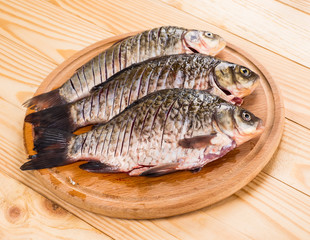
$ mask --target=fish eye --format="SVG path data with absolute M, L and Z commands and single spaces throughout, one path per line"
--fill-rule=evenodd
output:
M 213 38 L 213 34 L 211 32 L 207 32 L 206 31 L 205 36 L 209 38 Z
M 245 76 L 246 77 L 248 77 L 250 74 L 250 70 L 244 67 L 241 67 L 240 70 L 241 74 Z
M 248 112 L 244 111 L 242 113 L 242 118 L 243 120 L 248 122 L 251 121 L 251 116 Z

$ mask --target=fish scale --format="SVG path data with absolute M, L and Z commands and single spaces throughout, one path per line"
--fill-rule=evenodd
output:
M 262 121 L 251 113 L 220 98 L 206 91 L 189 89 L 179 89 L 173 88 L 156 91 L 134 102 L 123 111 L 106 123 L 94 126 L 90 131 L 77 135 L 55 129 L 39 129 L 34 144 L 37 154 L 29 157 L 30 161 L 21 166 L 21 170 L 38 169 L 64 165 L 86 159 L 88 163 L 80 165 L 81 169 L 88 171 L 105 173 L 114 172 L 127 172 L 131 175 L 157 176 L 180 170 L 191 170 L 203 167 L 204 165 L 221 157 L 237 146 L 250 139 L 262 132 Z
M 193 82 L 185 86 L 190 88 L 195 85 L 197 81 L 201 82 L 200 77 L 206 78 L 206 76 L 201 76 L 197 74 L 195 65 L 190 68 L 177 68 L 176 71 L 171 70 L 170 64 L 179 64 L 182 66 L 191 58 L 188 56 L 169 56 L 157 62 L 157 65 L 147 64 L 139 68 L 133 68 L 126 71 L 111 79 L 103 88 L 114 89 L 111 91 L 103 91 L 99 89 L 86 99 L 73 105 L 71 111 L 77 112 L 75 119 L 79 121 L 78 119 L 85 119 L 79 117 L 79 109 L 83 109 L 86 117 L 86 122 L 93 123 L 100 121 L 106 121 L 120 112 L 127 106 L 140 97 L 144 96 L 151 92 L 165 88 L 180 87 L 184 86 L 184 82 Z M 91 103 L 93 98 L 93 102 L 95 103 L 99 102 L 99 95 L 100 97 L 100 106 L 102 106 L 97 120 L 92 113 Z M 208 68 L 208 63 L 213 61 L 211 57 L 202 56 L 200 64 L 202 68 Z M 182 77 L 179 82 L 174 81 L 175 76 L 182 73 Z M 199 86 L 206 89 L 210 86 L 207 81 L 204 81 L 204 86 Z M 186 79 L 184 77 L 186 76 L 191 76 Z M 103 110 L 104 106 L 108 109 Z
M 123 171 L 128 171 L 138 166 L 156 165 L 155 159 L 159 157 L 158 154 L 160 148 L 165 153 L 170 152 L 166 149 L 172 149 L 176 147 L 175 141 L 171 140 L 171 136 L 182 139 L 183 136 L 179 135 L 181 129 L 177 127 L 172 127 L 176 120 L 180 122 L 177 126 L 182 127 L 185 120 L 192 122 L 196 120 L 195 115 L 199 112 L 205 109 L 201 109 L 204 98 L 200 99 L 200 96 L 190 91 L 184 93 L 173 90 L 169 91 L 165 90 L 160 93 L 155 95 L 148 100 L 132 107 L 127 108 L 124 113 L 112 120 L 107 124 L 96 128 L 92 130 L 95 134 L 86 133 L 76 137 L 77 145 L 81 142 L 80 138 L 85 139 L 85 135 L 87 136 L 86 140 L 82 148 L 80 157 L 85 158 L 94 157 L 105 163 L 109 159 L 109 163 Z M 104 151 L 94 155 L 89 155 L 89 146 L 96 146 L 98 142 L 106 142 Z M 168 110 L 174 102 L 173 107 L 176 111 L 173 113 L 179 117 L 171 115 L 166 116 Z M 186 132 L 191 131 L 190 138 L 197 129 L 190 123 Z M 171 126 L 170 131 L 166 131 L 163 136 L 164 121 L 167 121 L 167 125 Z M 129 147 L 127 152 L 119 153 L 122 146 Z M 192 103 L 192 107 L 189 112 L 184 106 Z M 75 153 L 71 152 L 73 158 L 78 158 L 79 152 Z M 142 122 L 146 119 L 143 131 L 141 131 Z M 108 131 L 107 138 L 105 134 L 98 134 L 102 131 Z M 148 108 L 152 107 L 147 117 L 145 116 Z M 133 129 L 125 127 L 130 122 Z M 176 162 L 177 158 L 173 158 L 169 162 Z M 120 158 L 126 158 L 123 163 Z M 142 153 L 144 148 L 149 150 Z M 134 153 L 140 152 L 139 157 Z M 213 111 L 209 107 L 207 111 Z M 204 107 L 212 106 L 209 104 Z M 222 100 L 215 99 L 219 102 Z M 124 142 L 120 142 L 120 138 Z M 183 153 L 182 157 L 186 156 Z M 127 134 L 129 137 L 125 137 Z
M 75 102 L 68 104 L 51 108 L 28 115 L 25 119 L 26 122 L 30 122 L 36 126 L 44 127 L 49 126 L 72 131 L 90 124 L 95 124 L 107 122 L 122 111 L 129 105 L 138 99 L 158 90 L 173 88 L 185 88 L 206 90 L 219 96 L 226 100 L 233 102 L 243 102 L 238 96 L 244 92 L 247 94 L 251 93 L 257 85 L 256 82 L 258 75 L 248 69 L 250 76 L 241 76 L 240 69 L 247 69 L 239 65 L 228 62 L 222 61 L 213 57 L 196 53 L 194 54 L 187 54 L 169 55 L 154 59 L 150 59 L 138 64 L 135 64 L 121 71 L 114 75 L 107 81 L 98 85 L 92 89 L 90 95 Z M 236 96 L 232 94 L 228 90 L 222 89 L 221 84 L 225 84 L 226 88 L 235 89 L 237 90 Z
M 179 27 L 167 26 L 157 28 L 145 31 L 121 40 L 110 47 L 103 52 L 99 54 L 79 68 L 63 85 L 56 89 L 47 93 L 42 94 L 26 101 L 24 105 L 33 109 L 40 110 L 54 106 L 75 101 L 89 95 L 92 88 L 97 85 L 105 81 L 114 74 L 131 65 L 154 57 L 158 57 L 171 54 L 190 53 L 194 51 L 214 55 L 225 47 L 225 41 L 219 36 L 215 34 L 211 38 L 207 36 L 205 31 L 191 30 Z M 194 41 L 187 35 L 195 35 Z
M 181 95 L 173 90 L 169 91 L 164 90 L 161 94 L 154 94 L 154 98 L 150 98 L 150 100 L 132 107 L 126 108 L 125 113 L 111 121 L 108 124 L 94 128 L 93 132 L 107 131 L 108 128 L 111 132 L 104 152 L 97 155 L 96 158 L 107 157 L 105 158 L 115 157 L 115 155 L 120 155 L 120 148 L 123 144 L 119 140 L 124 138 L 124 130 L 129 136 L 125 145 L 129 146 L 128 141 L 132 141 L 129 150 L 129 152 L 133 152 L 137 149 L 142 149 L 135 144 L 152 139 L 152 144 L 156 145 L 156 149 L 161 144 L 163 128 L 165 126 L 164 121 L 167 121 L 169 126 L 176 121 L 180 121 L 179 127 L 181 127 L 185 119 L 184 116 L 188 116 L 186 119 L 191 121 L 198 120 L 194 116 L 204 110 L 202 107 L 202 103 L 205 98 L 200 99 L 201 95 L 194 94 L 190 91 L 185 93 L 189 95 L 181 94 Z M 82 157 L 87 157 L 89 153 L 89 146 L 96 145 L 96 142 L 102 142 L 106 138 L 105 134 L 98 134 L 86 133 L 81 135 L 77 136 L 77 143 L 81 142 L 80 138 L 85 139 L 85 135 L 87 137 L 82 149 Z M 174 134 L 180 138 L 185 137 L 178 135 L 181 129 L 177 127 L 173 127 L 171 131 L 168 135 Z M 168 110 L 173 102 L 174 113 L 177 117 L 172 115 L 165 117 Z M 197 129 L 193 124 L 189 124 L 189 128 L 185 131 L 191 131 L 190 138 L 193 134 Z M 146 108 L 152 107 L 145 122 L 143 131 L 141 131 L 142 124 L 146 116 Z M 130 128 L 124 128 L 128 121 L 134 124 L 132 134 Z M 212 111 L 211 105 L 207 103 L 204 108 L 208 107 L 208 111 Z M 184 108 L 185 105 L 188 105 L 192 102 L 191 109 Z M 128 156 L 128 151 L 127 153 L 123 156 Z M 134 164 L 138 164 L 132 159 Z M 222 100 L 217 99 L 215 99 L 220 102 Z M 134 123 L 133 122 L 134 117 L 136 119 Z M 101 138 L 95 137 L 101 135 Z

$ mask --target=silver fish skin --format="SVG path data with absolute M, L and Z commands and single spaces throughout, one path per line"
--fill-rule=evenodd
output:
M 262 132 L 262 121 L 251 113 L 237 106 L 231 104 L 218 97 L 207 92 L 189 89 L 164 89 L 150 94 L 136 101 L 115 117 L 105 124 L 94 127 L 91 131 L 75 136 L 53 129 L 46 129 L 35 142 L 36 149 L 38 154 L 30 157 L 31 161 L 22 166 L 23 170 L 62 165 L 81 160 L 88 160 L 89 162 L 80 166 L 84 170 L 92 172 L 127 172 L 133 176 L 141 175 L 150 176 L 157 176 L 180 170 L 192 170 L 201 168 L 208 163 L 221 157 L 239 145 Z M 64 145 L 61 149 L 50 148 L 49 144 L 55 144 L 55 138 L 57 144 Z M 53 156 L 51 161 L 48 159 L 52 149 Z M 42 165 L 42 158 L 45 163 Z
M 232 101 L 237 99 L 242 102 L 241 98 L 230 93 L 227 95 L 219 88 L 221 84 L 227 88 L 234 88 L 231 85 L 238 87 L 238 94 L 245 91 L 251 92 L 254 88 L 249 91 L 249 82 L 254 82 L 250 85 L 256 87 L 257 74 L 248 69 L 250 77 L 244 77 L 243 81 L 247 87 L 245 88 L 240 84 L 236 86 L 236 80 L 241 78 L 237 73 L 230 71 L 225 75 L 221 74 L 226 70 L 240 68 L 244 68 L 239 65 L 223 61 L 203 54 L 196 53 L 194 54 L 184 54 L 164 56 L 160 58 L 150 59 L 138 64 L 134 64 L 112 76 L 109 80 L 95 87 L 91 91 L 91 95 L 75 102 L 69 104 L 51 108 L 28 115 L 25 119 L 26 122 L 31 122 L 34 126 L 60 128 L 64 130 L 73 131 L 79 128 L 87 125 L 107 122 L 114 116 L 118 114 L 122 111 L 129 105 L 140 98 L 148 94 L 159 90 L 173 88 L 182 88 L 206 90 L 228 101 Z M 231 76 L 229 79 L 227 75 Z
M 184 28 L 171 26 L 165 26 L 145 31 L 124 39 L 118 42 L 88 62 L 79 69 L 59 88 L 47 93 L 39 95 L 30 99 L 24 103 L 24 106 L 29 107 L 36 110 L 40 110 L 62 104 L 75 101 L 89 95 L 89 91 L 95 86 L 105 81 L 114 74 L 132 64 L 140 62 L 150 58 L 173 54 L 199 52 L 212 55 L 216 54 L 224 48 L 226 43 L 220 36 L 206 31 L 190 30 Z

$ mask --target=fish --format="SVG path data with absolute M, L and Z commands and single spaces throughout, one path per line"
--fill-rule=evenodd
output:
M 221 51 L 226 45 L 225 40 L 221 37 L 208 31 L 203 31 L 172 26 L 164 26 L 142 32 L 119 41 L 89 61 L 81 67 L 60 87 L 46 93 L 41 94 L 28 100 L 23 104 L 24 106 L 38 111 L 47 108 L 75 101 L 89 95 L 91 89 L 95 86 L 105 81 L 114 74 L 132 64 L 143 61 L 150 58 L 173 54 L 198 52 L 210 55 L 215 55 Z
M 72 103 L 46 109 L 42 111 L 32 113 L 26 116 L 25 121 L 30 123 L 37 127 L 49 127 L 72 131 L 85 126 L 93 124 L 103 123 L 108 121 L 138 99 L 158 90 L 173 88 L 188 88 L 206 90 L 226 100 L 239 105 L 242 103 L 242 97 L 251 94 L 258 84 L 259 75 L 244 66 L 224 61 L 213 57 L 198 53 L 189 54 L 170 55 L 144 61 L 126 68 L 114 75 L 105 82 L 94 87 L 91 91 L 91 95 Z
M 119 114 L 106 123 L 94 126 L 92 130 L 78 135 L 73 134 L 69 132 L 51 128 L 40 128 L 34 143 L 37 154 L 28 156 L 30 160 L 21 166 L 21 170 L 29 170 L 49 168 L 64 165 L 83 160 L 88 162 L 78 166 L 85 171 L 99 173 L 115 173 L 124 172 L 132 176 L 159 176 L 181 170 L 188 170 L 197 171 L 207 164 L 220 158 L 236 147 L 262 133 L 264 128 L 262 120 L 257 117 L 252 113 L 238 106 L 232 104 L 206 91 L 190 89 L 164 89 L 150 94 L 136 101 Z

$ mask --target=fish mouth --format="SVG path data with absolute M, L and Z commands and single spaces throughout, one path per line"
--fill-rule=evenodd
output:
M 182 40 L 183 44 L 183 48 L 184 46 L 186 50 L 187 49 L 191 51 L 193 53 L 202 53 L 202 52 L 190 46 L 184 38 L 183 36 L 183 42 Z M 208 46 L 206 44 L 205 45 L 203 41 L 200 41 L 200 42 L 204 48 L 206 48 L 208 50 L 208 54 L 206 55 L 211 55 L 209 51 L 210 50 Z
M 209 55 L 215 56 L 216 55 L 223 50 L 226 46 L 226 42 L 221 36 L 219 40 L 218 46 L 215 50 L 214 48 L 209 49 Z M 207 44 L 203 41 L 202 40 L 202 45 L 206 47 L 207 49 Z
M 200 52 L 193 48 L 189 46 L 187 46 L 188 49 L 194 53 L 200 53 Z
M 215 85 L 226 95 L 228 96 L 233 95 L 230 91 L 225 88 L 221 86 L 215 76 L 214 81 Z
M 262 120 L 260 120 L 257 126 L 255 131 L 250 134 L 241 134 L 239 129 L 237 127 L 236 130 L 238 134 L 235 138 L 235 140 L 238 146 L 250 140 L 251 139 L 256 137 L 262 134 L 265 128 L 265 127 Z
M 183 42 L 182 40 L 183 44 L 183 48 L 184 46 L 186 50 L 187 49 L 194 53 L 201 53 L 199 51 L 190 46 L 184 38 L 183 36 Z
M 263 122 L 264 121 L 260 120 L 256 128 L 256 134 L 260 134 L 264 131 L 265 127 L 263 124 Z
M 235 96 L 227 89 L 221 86 L 216 77 L 214 74 L 214 73 L 211 72 L 211 75 L 215 86 L 227 96 L 230 100 L 230 102 L 231 102 L 239 106 L 242 104 L 243 100 L 244 99 Z

